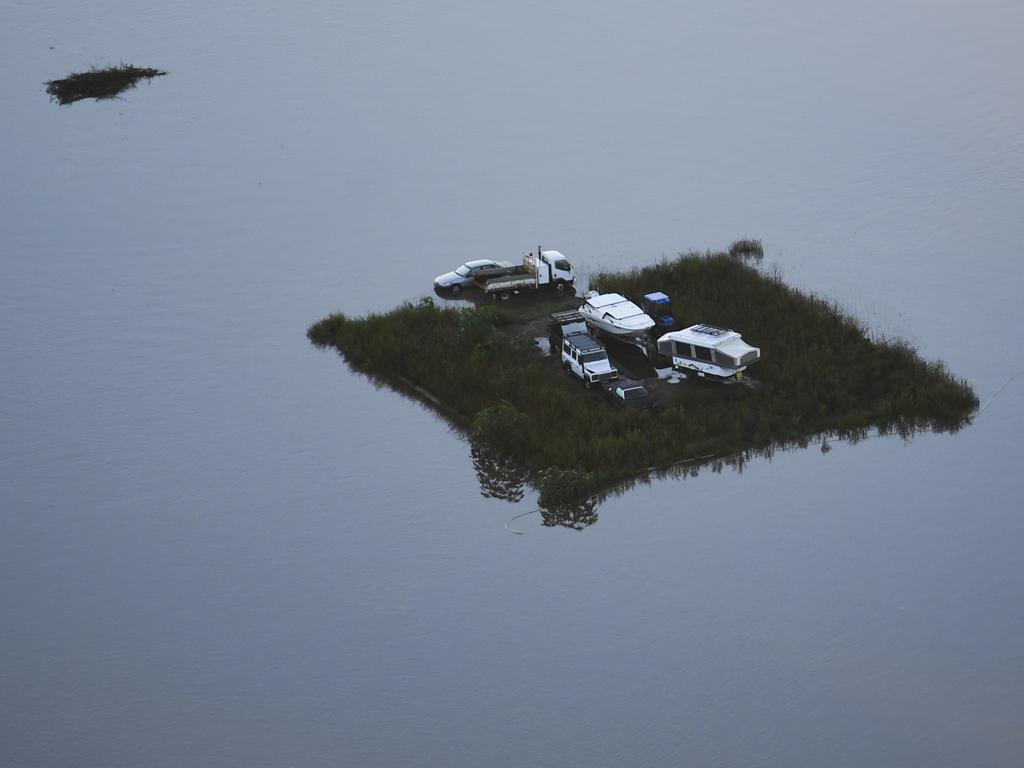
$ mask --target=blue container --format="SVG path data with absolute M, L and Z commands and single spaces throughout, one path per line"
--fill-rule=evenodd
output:
M 672 314 L 671 298 L 663 292 L 654 292 L 643 296 L 643 310 L 655 320 L 656 324 L 660 327 L 671 327 L 676 325 L 675 320 Z

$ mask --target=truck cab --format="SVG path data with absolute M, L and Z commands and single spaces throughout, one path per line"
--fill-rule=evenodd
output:
M 563 290 L 574 284 L 574 274 L 571 264 L 562 253 L 556 250 L 542 250 L 538 247 L 537 253 L 529 252 L 524 257 L 524 265 L 533 272 L 536 276 L 538 286 L 550 285 L 559 290 Z
M 610 381 L 618 378 L 618 371 L 610 362 L 606 349 L 602 344 L 586 334 L 574 334 L 563 338 L 561 349 L 562 366 L 566 373 L 581 379 L 588 390 L 604 381 Z

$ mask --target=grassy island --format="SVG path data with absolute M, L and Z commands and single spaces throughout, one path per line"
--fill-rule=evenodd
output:
M 470 436 L 475 464 L 487 466 L 488 484 L 512 490 L 505 497 L 515 499 L 523 479 L 540 489 L 542 507 L 578 501 L 648 473 L 714 457 L 742 456 L 821 438 L 857 436 L 872 428 L 906 435 L 918 430 L 955 431 L 968 423 L 979 402 L 968 383 L 953 376 L 941 362 L 925 361 L 904 341 L 872 338 L 859 322 L 843 313 L 835 303 L 799 292 L 750 262 L 760 261 L 760 243 L 742 240 L 726 253 L 690 254 L 624 273 L 601 273 L 592 277 L 591 288 L 638 298 L 657 289 L 670 294 L 680 328 L 699 322 L 737 329 L 762 351 L 763 359 L 750 369 L 747 386 L 689 380 L 673 387 L 652 411 L 623 410 L 563 374 L 556 358 L 542 353 L 535 340 L 539 324 L 524 325 L 529 316 L 546 317 L 553 305 L 535 299 L 457 308 L 439 307 L 430 297 L 386 312 L 353 319 L 337 312 L 309 327 L 307 335 L 313 345 L 336 348 L 353 368 L 402 390 L 417 392 Z
M 86 72 L 71 74 L 64 78 L 46 82 L 46 92 L 61 105 L 66 105 L 82 99 L 91 98 L 99 100 L 114 98 L 127 89 L 133 88 L 140 79 L 150 80 L 154 77 L 163 76 L 166 72 L 151 68 L 141 68 L 122 63 L 118 66 L 107 67 L 102 69 L 93 68 Z

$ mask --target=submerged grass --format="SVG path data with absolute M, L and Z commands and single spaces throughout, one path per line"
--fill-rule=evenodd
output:
M 93 98 L 98 100 L 114 98 L 127 89 L 133 88 L 140 79 L 150 80 L 154 77 L 165 75 L 166 72 L 151 68 L 140 68 L 123 63 L 119 65 L 100 69 L 93 68 L 86 72 L 71 74 L 62 79 L 47 81 L 46 92 L 61 105 L 66 105 L 82 99 Z
M 552 503 L 583 497 L 653 469 L 692 459 L 801 443 L 820 433 L 858 434 L 871 427 L 905 434 L 922 429 L 955 431 L 968 423 L 979 401 L 967 383 L 951 375 L 942 363 L 925 361 L 905 341 L 870 338 L 863 327 L 831 302 L 786 287 L 777 274 L 766 274 L 729 253 L 690 254 L 624 273 L 599 273 L 592 278 L 592 287 L 602 292 L 615 291 L 634 298 L 659 289 L 672 295 L 675 315 L 682 326 L 700 322 L 739 329 L 747 341 L 762 348 L 763 359 L 751 370 L 758 387 L 709 385 L 689 388 L 678 400 L 648 412 L 617 409 L 568 378 L 539 353 L 530 336 L 511 336 L 500 329 L 511 320 L 503 307 L 440 308 L 430 299 L 403 305 L 387 313 L 353 319 L 337 312 L 309 327 L 307 336 L 316 346 L 336 348 L 355 369 L 384 379 L 408 382 L 425 389 L 446 405 L 446 416 L 470 434 L 475 450 L 514 463 Z
M 763 246 L 759 239 L 741 239 L 733 242 L 728 251 L 730 256 L 741 258 L 753 259 L 759 261 L 764 257 Z

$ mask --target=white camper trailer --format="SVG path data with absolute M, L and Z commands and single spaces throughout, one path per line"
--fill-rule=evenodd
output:
M 678 371 L 695 373 L 699 376 L 726 379 L 741 378 L 746 367 L 760 359 L 760 349 L 746 344 L 738 332 L 709 325 L 697 324 L 682 330 L 665 334 L 657 340 L 658 351 L 671 359 L 673 368 Z

